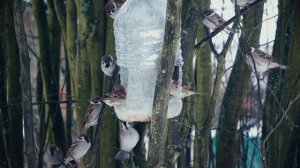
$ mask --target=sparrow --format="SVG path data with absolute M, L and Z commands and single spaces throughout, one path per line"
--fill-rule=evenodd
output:
M 172 80 L 171 83 L 170 91 L 170 95 L 174 96 L 174 97 L 182 99 L 180 98 L 182 98 L 196 94 L 205 95 L 204 93 L 198 93 L 194 91 L 192 91 L 190 86 L 184 85 L 180 87 L 178 86 L 178 82 L 174 80 Z
M 98 97 L 98 96 L 94 98 L 90 101 L 89 107 L 88 105 L 88 109 L 85 115 L 85 121 L 84 119 L 85 127 L 82 133 L 85 133 L 89 127 L 96 125 L 97 125 L 98 119 L 102 106 L 101 99 L 102 101 L 101 97 Z
M 113 20 L 120 9 L 122 5 L 122 3 L 111 1 L 110 1 L 106 3 L 105 8 L 105 13 L 107 13 Z
M 287 69 L 287 66 L 279 64 L 279 63 L 274 60 L 272 56 L 266 53 L 261 50 L 257 49 L 253 47 L 251 47 L 249 52 L 246 55 L 246 60 L 247 64 L 251 67 L 252 70 L 255 70 L 254 67 L 253 61 L 254 59 L 256 71 L 260 74 L 263 73 L 264 73 L 269 69 L 276 68 L 278 67 L 282 69 Z M 252 59 L 253 56 L 253 60 Z
M 231 0 L 231 1 L 233 4 L 237 3 L 235 4 L 241 7 L 247 6 L 257 0 Z
M 129 159 L 131 154 L 133 154 L 132 149 L 135 147 L 139 140 L 139 135 L 138 133 L 132 126 L 125 122 L 125 123 L 122 124 L 122 126 L 120 134 L 120 151 L 115 155 L 115 159 L 118 160 L 125 160 Z
M 124 86 L 120 85 L 116 85 L 114 88 L 114 90 L 106 94 L 105 95 L 102 99 L 103 102 L 109 106 L 117 106 L 121 105 L 124 101 L 126 97 L 126 94 Z
M 68 149 L 65 160 L 64 164 L 67 165 L 71 163 L 69 162 L 73 162 L 72 160 L 76 161 L 75 162 L 86 154 L 91 145 L 89 138 L 86 134 L 82 134 L 72 143 L 70 148 Z
M 112 56 L 110 55 L 105 55 L 101 57 L 101 68 L 105 75 L 110 76 L 112 76 L 114 71 L 115 70 L 117 66 L 115 61 L 114 61 Z
M 204 12 L 204 15 L 203 24 L 209 28 L 213 30 L 214 30 L 220 27 L 227 22 L 220 16 L 212 10 L 208 10 Z M 233 31 L 233 30 L 227 27 L 226 28 L 227 30 L 232 31 Z
M 47 166 L 59 165 L 62 164 L 64 159 L 63 154 L 60 148 L 55 145 L 49 145 L 47 148 L 47 149 L 44 154 L 43 159 Z

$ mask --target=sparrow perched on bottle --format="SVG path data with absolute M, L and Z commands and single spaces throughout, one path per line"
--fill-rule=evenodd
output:
M 257 0 L 231 0 L 231 1 L 233 4 L 237 3 L 235 4 L 241 7 L 247 6 Z
M 117 106 L 121 105 L 124 101 L 126 97 L 126 94 L 124 86 L 120 85 L 116 85 L 114 88 L 114 90 L 106 94 L 102 99 L 102 101 L 108 105 L 109 106 Z
M 112 56 L 110 55 L 105 55 L 101 57 L 101 68 L 105 75 L 110 76 L 112 76 L 114 71 L 115 70 L 117 66 L 115 61 L 114 61 Z
M 85 133 L 89 127 L 96 125 L 97 125 L 98 119 L 102 106 L 101 99 L 102 101 L 101 97 L 97 97 L 93 98 L 90 102 L 90 106 L 89 104 L 88 109 L 85 115 L 85 119 L 84 124 L 85 122 L 85 127 L 82 133 Z
M 72 143 L 70 148 L 68 149 L 65 160 L 64 164 L 66 165 L 71 164 L 69 163 L 73 160 L 76 161 L 78 160 L 86 154 L 89 149 L 91 145 L 89 138 L 86 134 L 82 134 Z
M 132 126 L 125 122 L 125 123 L 122 124 L 122 126 L 120 134 L 120 151 L 115 155 L 115 159 L 118 160 L 125 160 L 129 159 L 131 154 L 133 154 L 132 149 L 135 147 L 139 140 L 139 135 L 138 133 Z
M 203 24 L 207 27 L 213 30 L 214 30 L 220 27 L 227 22 L 220 16 L 212 10 L 208 10 L 204 12 L 204 15 Z M 233 32 L 232 28 L 226 27 L 227 30 L 231 32 Z
M 44 154 L 43 159 L 46 164 L 47 165 L 49 166 L 58 165 L 62 164 L 64 159 L 63 154 L 60 148 L 55 145 L 48 145 L 47 149 Z
M 202 93 L 198 93 L 194 91 L 192 91 L 191 87 L 186 85 L 179 87 L 178 82 L 174 80 L 172 80 L 171 83 L 170 91 L 170 95 L 171 95 L 177 98 L 182 98 L 196 94 L 204 95 L 206 95 Z
M 249 52 L 246 55 L 246 60 L 247 64 L 251 67 L 252 70 L 255 70 L 254 67 L 253 61 L 254 60 L 256 70 L 259 74 L 266 72 L 268 69 L 275 68 L 279 67 L 279 68 L 283 69 L 287 69 L 287 66 L 283 65 L 280 64 L 275 61 L 272 56 L 266 53 L 261 50 L 251 47 Z M 253 57 L 253 60 L 252 59 Z
M 105 7 L 105 11 L 113 20 L 120 9 L 122 5 L 122 3 L 111 1 L 110 1 L 106 3 Z

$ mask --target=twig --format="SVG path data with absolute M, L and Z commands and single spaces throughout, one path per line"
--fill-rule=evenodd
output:
M 241 11 L 226 22 L 221 26 L 215 30 L 209 35 L 202 39 L 199 43 L 195 45 L 195 49 L 197 50 L 201 48 L 199 47 L 202 47 L 204 43 L 210 40 L 211 39 L 224 29 L 233 22 L 237 19 L 239 19 L 241 15 L 243 15 L 245 13 L 251 8 L 265 1 L 266 0 L 258 0 L 252 3 L 240 10 Z

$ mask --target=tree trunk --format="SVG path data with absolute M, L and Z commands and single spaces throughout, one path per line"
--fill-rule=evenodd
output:
M 99 153 L 100 157 L 99 162 L 100 166 L 98 167 L 110 167 L 112 168 L 117 167 L 117 161 L 113 159 L 115 155 L 118 150 L 116 149 L 117 145 L 118 135 L 117 137 L 118 131 L 118 120 L 114 112 L 113 108 L 107 107 L 105 112 L 105 119 L 103 123 L 101 136 L 100 139 L 100 146 Z M 107 22 L 106 27 L 106 41 L 105 54 L 115 55 L 115 44 L 113 30 L 113 20 L 107 16 L 106 19 Z M 109 86 L 109 77 L 103 75 L 103 94 L 101 95 L 104 95 L 107 90 Z M 104 53 L 102 53 L 98 55 L 98 60 L 99 62 Z M 100 73 L 103 74 L 103 72 Z
M 35 18 L 39 40 L 39 52 L 41 73 L 43 81 L 44 92 L 46 96 L 44 100 L 51 102 L 48 106 L 48 115 L 50 115 L 50 119 L 51 123 L 50 128 L 52 128 L 53 136 L 55 143 L 64 153 L 66 151 L 66 147 L 64 127 L 60 106 L 57 102 L 59 101 L 59 85 L 58 78 L 59 80 L 60 50 L 60 30 L 58 26 L 58 22 L 56 16 L 54 12 L 54 6 L 52 1 L 48 1 L 48 20 L 46 13 L 46 7 L 43 0 L 32 0 L 33 13 Z
M 202 5 L 202 1 L 198 0 L 190 0 L 183 4 L 182 11 L 182 15 L 181 20 L 182 18 L 181 43 L 182 55 L 184 62 L 182 69 L 183 73 L 182 80 L 183 85 L 189 85 L 194 86 L 194 76 L 192 66 L 193 68 L 194 46 L 197 26 L 199 22 L 200 16 L 200 9 Z M 180 137 L 180 140 L 176 142 L 172 142 L 172 146 L 176 146 L 180 149 L 181 153 L 179 163 L 179 167 L 187 167 L 190 162 L 190 147 L 187 146 L 186 143 L 188 140 L 190 130 L 191 131 L 189 126 L 192 125 L 192 114 L 194 103 L 194 99 L 188 97 L 183 100 L 183 107 L 181 115 L 177 119 L 180 124 L 177 123 L 172 120 L 170 128 L 181 130 L 178 132 L 177 130 L 178 137 Z M 171 137 L 176 137 L 175 135 L 171 135 Z M 173 149 L 174 153 L 177 150 Z M 177 132 L 171 131 L 175 133 Z
M 300 5 L 298 1 L 288 0 L 283 1 L 279 1 L 279 15 L 277 23 L 277 28 L 273 53 L 275 59 L 282 64 L 289 65 L 288 69 L 284 71 L 277 69 L 270 74 L 268 84 L 269 89 L 267 93 L 266 104 L 266 116 L 265 121 L 263 139 L 265 139 L 267 134 L 274 129 L 275 130 L 267 140 L 267 156 L 268 166 L 276 168 L 285 167 L 295 167 L 299 166 L 296 154 L 297 150 L 297 145 L 299 130 L 293 125 L 290 123 L 299 124 L 299 115 L 300 101 L 296 100 L 288 112 L 287 115 L 277 128 L 273 126 L 278 123 L 283 114 L 281 109 L 286 110 L 290 103 L 298 94 L 300 90 L 299 83 L 300 76 L 299 75 L 299 57 L 297 56 L 299 51 L 299 32 L 296 30 L 299 29 L 299 13 Z
M 243 15 L 243 25 L 242 34 L 239 41 L 240 41 L 238 51 L 228 83 L 225 92 L 224 98 L 221 106 L 221 110 L 219 118 L 219 129 L 217 130 L 216 141 L 217 154 L 216 157 L 216 167 L 219 168 L 225 167 L 232 168 L 236 166 L 238 162 L 238 158 L 237 154 L 239 149 L 238 137 L 239 135 L 237 131 L 238 116 L 249 85 L 251 72 L 248 66 L 244 60 L 244 54 L 248 51 L 250 46 L 255 46 L 259 43 L 259 39 L 260 33 L 252 34 L 253 27 L 257 27 L 256 32 L 260 32 L 261 28 L 261 24 L 263 11 L 263 6 L 264 5 L 260 4 Z
M 272 130 L 274 125 L 279 121 L 279 117 L 282 113 L 280 106 L 286 109 L 286 104 L 287 102 L 283 99 L 286 98 L 289 102 L 290 100 L 289 98 L 291 91 L 294 80 L 298 77 L 294 76 L 292 80 L 291 77 L 287 78 L 285 72 L 275 69 L 269 74 L 268 88 L 266 96 L 264 120 L 263 131 L 262 139 L 265 139 L 267 134 Z M 276 34 L 275 41 L 273 49 L 273 56 L 277 61 L 282 63 L 286 62 L 289 52 L 291 36 L 290 32 L 292 26 L 291 21 L 293 8 L 292 3 L 291 5 L 292 0 L 283 0 L 278 2 L 278 17 Z M 291 128 L 288 120 L 284 120 L 279 127 L 275 131 L 267 140 L 266 149 L 267 147 L 267 162 L 268 166 L 273 168 L 277 168 L 285 166 L 284 161 L 286 157 L 287 147 L 289 140 Z M 297 69 L 287 71 L 292 74 L 294 70 L 297 74 Z M 278 104 L 276 99 L 282 103 Z M 283 92 L 287 92 L 286 94 L 282 94 Z
M 31 95 L 30 71 L 30 60 L 27 47 L 26 35 L 24 30 L 23 15 L 23 1 L 19 0 L 15 0 L 13 9 L 14 13 L 14 17 L 15 29 L 17 40 L 19 48 L 20 64 L 20 78 L 22 94 L 22 103 L 24 118 L 24 129 L 25 139 L 24 137 L 25 145 L 25 153 L 27 160 L 27 167 L 36 167 L 35 143 L 34 138 L 34 132 L 33 115 Z
M 198 131 L 204 126 L 205 121 L 208 117 L 210 112 L 208 111 L 209 107 L 209 98 L 211 94 L 211 81 L 212 77 L 211 70 L 211 52 L 208 44 L 204 46 L 199 50 L 195 51 L 196 57 L 196 66 L 195 73 L 196 91 L 201 93 L 205 93 L 207 96 L 197 96 L 195 105 L 196 109 L 195 116 L 195 130 L 197 130 L 195 133 L 194 148 L 194 153 L 193 166 L 201 168 L 207 168 L 208 166 L 210 138 L 210 131 L 206 132 L 204 135 L 200 135 Z M 200 23 L 197 28 L 196 36 L 198 40 L 202 39 L 206 35 L 204 25 Z M 201 13 L 209 8 L 210 4 L 210 0 L 202 1 L 202 7 L 203 11 L 200 10 Z
M 158 76 L 156 81 L 156 85 L 154 99 L 153 109 L 150 128 L 149 156 L 147 163 L 147 167 L 163 167 L 165 160 L 166 143 L 167 137 L 168 124 L 167 115 L 167 111 L 169 99 L 170 81 L 172 76 L 175 57 L 179 36 L 180 28 L 180 21 L 182 0 L 171 1 L 173 0 L 168 0 L 167 4 L 166 23 L 164 40 L 161 57 L 161 64 L 158 72 Z
M 5 49 L 4 51 L 5 45 L 4 47 L 5 39 L 4 41 L 5 38 L 2 33 L 0 36 L 0 100 L 1 104 L 0 113 L 0 160 L 0 167 L 12 167 L 10 164 L 10 160 L 9 153 L 7 148 L 8 144 L 7 140 L 8 136 L 7 137 L 8 129 L 8 118 L 7 109 L 6 88 L 6 80 L 5 73 L 6 75 L 5 65 L 6 67 L 5 58 Z M 4 1 L 0 1 L 0 20 L 4 21 L 5 19 L 5 10 L 6 6 Z M 0 27 L 0 32 L 5 32 L 5 24 L 1 24 Z
M 285 103 L 287 104 L 297 96 L 300 92 L 300 73 L 299 75 L 300 69 L 300 58 L 299 56 L 300 50 L 299 46 L 300 42 L 300 32 L 297 30 L 300 30 L 300 1 L 294 1 L 293 5 L 292 3 L 294 13 L 291 18 L 293 22 L 293 26 L 291 34 L 295 37 L 291 39 L 291 46 L 289 51 L 289 55 L 287 65 L 289 65 L 289 69 L 286 73 L 286 84 L 287 86 L 283 93 L 291 93 L 284 95 L 288 101 Z M 295 125 L 292 125 L 291 137 L 288 144 L 288 150 L 286 150 L 285 160 L 284 165 L 287 167 L 295 167 L 300 165 L 300 160 L 297 159 L 297 154 L 299 159 L 300 153 L 296 153 L 300 151 L 299 150 L 300 132 L 296 125 L 300 125 L 300 100 L 298 99 L 294 104 L 290 111 L 289 118 L 293 118 Z M 296 165 L 295 161 L 296 160 Z
M 76 70 L 76 97 L 82 99 L 86 100 L 90 99 L 91 93 L 91 75 L 90 62 L 89 57 L 91 53 L 91 47 L 88 42 L 90 39 L 90 34 L 93 27 L 89 27 L 88 28 L 92 10 L 91 9 L 91 4 L 86 4 L 85 0 L 76 0 L 77 9 L 78 27 L 78 42 L 77 47 Z M 88 102 L 79 102 L 76 106 L 76 114 L 77 132 L 80 134 L 84 127 L 84 117 L 88 106 Z
M 7 100 L 8 104 L 16 104 L 22 101 L 21 89 L 21 85 L 19 80 L 20 74 L 20 60 L 16 38 L 16 35 L 14 29 L 13 6 L 13 1 L 7 1 L 5 10 L 6 12 L 6 17 L 5 21 L 6 29 L 5 33 L 6 39 L 6 44 L 5 48 L 6 52 L 7 64 L 6 69 L 7 67 Z M 12 161 L 12 167 L 20 168 L 23 167 L 23 121 L 23 112 L 21 106 L 12 106 L 8 108 L 9 120 L 9 141 L 10 145 L 9 148 L 11 153 L 10 154 Z M 14 162 L 14 160 L 18 160 L 18 162 Z

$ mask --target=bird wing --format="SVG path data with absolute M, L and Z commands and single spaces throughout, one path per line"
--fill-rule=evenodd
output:
M 257 49 L 254 50 L 256 51 L 254 51 L 256 55 L 262 58 L 268 59 L 270 61 L 274 61 L 273 57 L 270 55 L 261 50 Z
M 95 107 L 94 105 L 90 104 L 88 107 L 88 109 L 85 115 L 85 118 L 84 123 L 86 123 L 88 121 L 89 117 L 93 111 Z
M 73 157 L 71 153 L 75 150 L 73 149 L 76 149 L 79 144 L 78 141 L 78 139 L 76 139 L 71 145 L 67 152 L 67 158 L 69 156 Z
M 114 98 L 123 99 L 125 99 L 126 95 L 125 89 L 124 86 L 120 85 L 116 85 L 114 91 L 110 92 L 109 95 L 110 96 Z
M 215 14 L 211 16 L 212 17 L 208 19 L 216 25 L 216 26 L 220 27 L 221 26 L 226 22 L 222 17 L 215 13 Z

